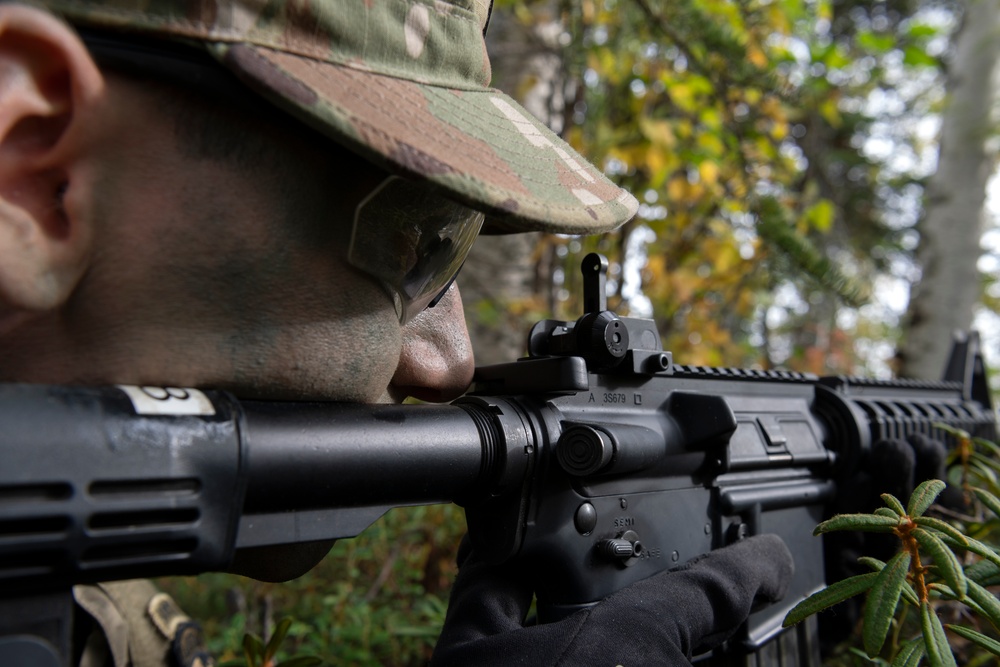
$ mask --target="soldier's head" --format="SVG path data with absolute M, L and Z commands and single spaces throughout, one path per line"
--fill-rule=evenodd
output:
M 571 234 L 610 229 L 634 214 L 636 203 L 505 95 L 488 87 L 490 73 L 483 35 L 490 11 L 488 0 L 133 0 L 43 0 L 30 4 L 0 4 L 0 380 L 191 385 L 230 388 L 243 395 L 377 400 L 409 394 L 442 400 L 463 390 L 471 375 L 471 356 L 457 291 L 447 289 L 484 221 L 495 232 L 540 229 Z

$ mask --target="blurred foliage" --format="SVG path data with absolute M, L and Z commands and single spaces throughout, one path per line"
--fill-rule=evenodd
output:
M 865 363 L 878 342 L 893 339 L 897 323 L 881 309 L 868 306 L 880 275 L 907 280 L 926 165 L 925 148 L 915 122 L 940 104 L 940 56 L 947 47 L 951 10 L 946 4 L 919 7 L 908 0 L 671 0 L 576 0 L 561 3 L 567 36 L 565 138 L 640 199 L 639 217 L 614 234 L 586 239 L 551 238 L 544 241 L 540 260 L 556 266 L 553 296 L 540 295 L 533 306 L 548 303 L 558 317 L 576 318 L 580 305 L 575 275 L 581 251 L 598 250 L 609 256 L 618 299 L 610 304 L 621 312 L 655 316 L 666 346 L 683 363 L 771 367 L 777 365 L 817 372 L 871 372 Z M 552 9 L 552 0 L 501 3 L 527 22 Z
M 465 532 L 464 512 L 454 505 L 394 509 L 355 539 L 338 541 L 327 557 L 308 575 L 284 584 L 265 583 L 233 575 L 216 574 L 162 579 L 156 583 L 175 598 L 185 612 L 201 622 L 210 653 L 220 662 L 245 660 L 244 634 L 252 633 L 265 645 L 274 633 L 274 618 L 293 618 L 277 655 L 279 663 L 292 657 L 317 656 L 327 665 L 398 666 L 426 664 L 444 621 L 449 589 L 456 573 L 455 560 L 458 541 Z

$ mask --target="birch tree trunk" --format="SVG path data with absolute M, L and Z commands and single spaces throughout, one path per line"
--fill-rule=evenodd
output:
M 954 60 L 950 63 L 946 89 L 948 101 L 942 117 L 938 168 L 928 184 L 924 216 L 919 227 L 921 237 L 916 258 L 923 274 L 911 294 L 900 360 L 900 376 L 927 379 L 940 379 L 946 363 L 953 331 L 971 327 L 975 307 L 980 297 L 980 276 L 977 269 L 983 225 L 987 181 L 994 166 L 993 157 L 988 154 L 985 141 L 994 128 L 991 112 L 996 96 L 997 61 L 1000 56 L 1000 0 L 966 0 L 963 21 L 957 36 Z
M 477 364 L 482 365 L 514 360 L 524 354 L 526 337 L 532 318 L 525 315 L 526 306 L 535 296 L 537 287 L 535 250 L 539 239 L 539 233 L 480 236 L 473 249 L 459 279 L 466 311 L 466 316 Z M 565 81 L 559 38 L 563 30 L 555 2 L 530 5 L 537 19 L 529 26 L 524 25 L 509 11 L 494 10 L 489 29 L 487 43 L 493 70 L 493 85 L 518 99 L 530 112 L 557 132 L 561 130 L 564 104 L 563 86 Z

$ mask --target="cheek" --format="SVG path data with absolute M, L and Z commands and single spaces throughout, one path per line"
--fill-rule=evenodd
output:
M 337 367 L 335 373 L 343 383 L 338 389 L 337 396 L 344 396 L 346 400 L 365 402 L 380 401 L 384 395 L 398 366 L 402 347 L 402 333 L 394 310 L 391 305 L 372 314 L 371 300 L 366 311 L 361 311 L 355 316 L 337 322 L 338 334 L 330 339 L 328 359 Z M 379 291 L 368 295 L 385 301 L 385 296 Z
M 381 289 L 354 281 L 342 289 L 322 283 L 309 285 L 301 283 L 297 293 L 270 291 L 266 317 L 258 310 L 255 317 L 243 319 L 237 333 L 226 341 L 225 352 L 236 369 L 240 391 L 263 397 L 308 400 L 331 400 L 369 403 L 381 400 L 399 362 L 402 339 L 401 331 L 393 308 Z

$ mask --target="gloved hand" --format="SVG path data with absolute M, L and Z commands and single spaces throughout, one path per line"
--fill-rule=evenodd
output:
M 752 537 L 694 559 L 678 569 L 656 575 L 619 591 L 594 606 L 555 623 L 524 626 L 533 595 L 526 565 L 506 564 L 491 566 L 477 560 L 473 554 L 463 560 L 460 552 L 460 572 L 452 593 L 446 621 L 431 663 L 432 667 L 510 665 L 551 666 L 688 665 L 691 657 L 721 643 L 738 629 L 750 612 L 784 597 L 793 571 L 793 559 L 786 545 L 775 535 Z

